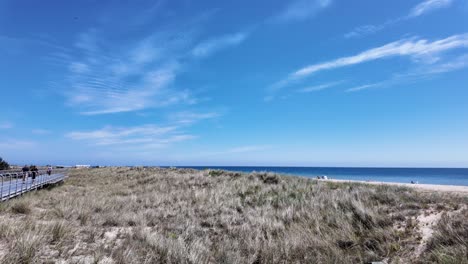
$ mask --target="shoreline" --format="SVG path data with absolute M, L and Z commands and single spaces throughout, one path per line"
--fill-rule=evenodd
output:
M 272 173 L 288 177 L 300 177 L 316 181 L 350 183 L 358 183 L 376 185 L 386 185 L 393 186 L 406 187 L 420 190 L 421 191 L 431 191 L 444 192 L 457 193 L 461 194 L 468 195 L 468 186 L 462 185 L 456 185 L 434 184 L 423 184 L 417 183 L 413 184 L 411 183 L 389 182 L 380 181 L 364 180 L 333 179 L 318 179 L 314 177 L 307 176 L 295 174 L 285 174 L 277 172 L 271 171 L 267 171 L 267 173 Z M 226 170 L 224 171 L 243 173 L 249 173 L 242 171 L 236 171 Z M 195 170 L 200 170 L 199 168 Z
M 404 187 L 412 188 L 421 190 L 426 191 L 435 191 L 446 192 L 459 193 L 468 194 L 468 186 L 456 185 L 448 185 L 426 184 L 418 184 L 404 183 L 392 182 L 370 181 L 350 180 L 336 179 L 314 179 L 318 181 L 330 182 L 353 183 L 359 183 L 375 185 L 386 185 Z
M 466 195 L 468 195 L 468 186 L 460 185 L 455 185 L 433 184 L 408 183 L 392 182 L 375 181 L 367 180 L 359 180 L 337 179 L 319 179 L 312 177 L 302 175 L 292 174 L 285 174 L 272 171 L 268 171 L 265 173 L 272 173 L 288 177 L 299 177 L 316 181 L 323 182 L 352 183 L 358 183 L 374 185 L 384 185 L 393 186 L 406 187 L 420 190 L 421 191 L 432 191 L 443 192 L 456 193 Z M 247 173 L 249 172 L 237 171 L 223 170 L 228 172 Z M 199 168 L 194 170 L 200 170 Z
M 404 186 L 408 187 L 429 190 L 459 192 L 468 193 L 468 169 L 464 168 L 410 168 L 358 167 L 330 167 L 330 170 L 320 169 L 322 170 L 314 170 L 313 167 L 291 167 L 292 168 L 306 168 L 302 170 L 288 169 L 289 167 L 274 166 L 270 167 L 252 166 L 215 166 L 211 167 L 207 166 L 181 166 L 175 168 L 190 168 L 198 170 L 221 170 L 242 173 L 264 172 L 274 173 L 280 175 L 316 179 L 317 176 L 326 175 L 334 180 L 365 183 L 377 183 Z M 362 177 L 346 177 L 348 171 L 352 175 L 358 176 L 362 171 Z M 392 170 L 396 170 L 395 177 L 390 177 L 393 175 Z M 415 173 L 407 172 L 405 170 L 415 170 Z M 458 172 L 456 171 L 452 174 L 451 170 L 462 170 Z M 412 180 L 420 183 L 411 184 Z M 401 175 L 398 170 L 404 170 Z M 323 169 L 329 167 L 319 167 Z M 453 182 L 450 178 L 453 177 Z M 433 169 L 438 171 L 432 171 Z

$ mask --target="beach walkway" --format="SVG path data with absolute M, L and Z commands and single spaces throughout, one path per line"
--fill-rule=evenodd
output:
M 0 196 L 1 200 L 0 201 L 4 201 L 25 193 L 31 191 L 39 189 L 49 185 L 56 184 L 63 181 L 65 178 L 65 171 L 61 170 L 54 173 L 50 175 L 44 172 L 39 172 L 39 176 L 33 181 L 31 177 L 27 178 L 23 184 L 22 177 L 22 173 L 19 172 L 15 173 L 0 173 Z

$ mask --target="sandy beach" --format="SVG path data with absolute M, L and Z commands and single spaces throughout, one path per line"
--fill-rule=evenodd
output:
M 320 181 L 343 182 L 360 183 L 378 185 L 388 185 L 406 187 L 412 188 L 425 191 L 435 191 L 446 192 L 466 194 L 468 195 L 468 186 L 448 185 L 425 184 L 418 184 L 402 183 L 390 182 L 368 181 L 347 180 L 335 179 L 328 179 L 326 180 L 322 180 Z

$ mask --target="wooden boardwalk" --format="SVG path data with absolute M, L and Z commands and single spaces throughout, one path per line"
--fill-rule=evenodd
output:
M 65 175 L 66 171 L 62 170 L 52 173 L 54 174 L 49 175 L 44 171 L 40 171 L 38 175 L 33 182 L 32 177 L 28 177 L 23 183 L 22 176 L 23 174 L 20 172 L 16 172 L 0 173 L 1 182 L 0 185 L 0 201 L 4 201 L 25 193 L 31 191 L 39 189 L 49 185 L 55 184 L 61 182 L 65 179 Z

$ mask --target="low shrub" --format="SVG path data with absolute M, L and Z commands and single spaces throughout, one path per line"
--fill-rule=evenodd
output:
M 16 201 L 12 204 L 11 209 L 11 211 L 16 214 L 30 214 L 31 212 L 31 208 L 29 204 L 23 201 Z

